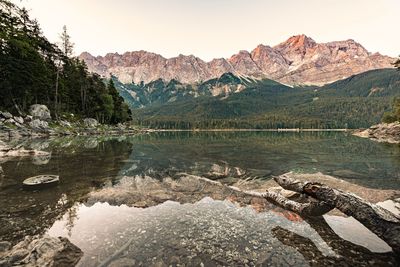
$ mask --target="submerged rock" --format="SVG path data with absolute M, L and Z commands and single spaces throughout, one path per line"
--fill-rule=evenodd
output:
M 49 153 L 45 154 L 41 154 L 35 155 L 32 157 L 32 162 L 33 164 L 38 166 L 40 165 L 44 165 L 48 164 L 51 158 L 51 154 Z
M 135 266 L 136 262 L 134 259 L 126 258 L 125 257 L 123 258 L 117 259 L 111 262 L 108 266 L 109 267 L 126 267 Z
M 74 266 L 79 261 L 83 254 L 81 250 L 73 244 L 67 239 L 61 237 L 57 238 L 46 235 L 40 238 L 36 236 L 34 237 L 27 237 L 22 241 L 10 249 L 9 250 L 6 243 L 4 246 L 5 248 L 3 252 L 0 249 L 0 258 L 2 259 L 1 266 Z
M 393 123 L 384 123 L 372 126 L 368 129 L 354 132 L 353 135 L 365 138 L 369 138 L 376 141 L 380 142 L 395 143 L 400 143 L 400 122 L 395 122 Z

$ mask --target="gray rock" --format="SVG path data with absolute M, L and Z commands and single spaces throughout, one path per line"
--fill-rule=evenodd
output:
M 0 112 L 0 117 L 2 117 L 6 119 L 11 119 L 13 117 L 11 113 L 7 112 Z
M 98 121 L 95 119 L 91 118 L 87 118 L 83 120 L 85 127 L 92 128 L 93 128 L 99 125 Z
M 74 266 L 79 261 L 83 254 L 81 250 L 70 242 L 68 239 L 61 237 L 57 238 L 46 235 L 40 238 L 36 237 L 27 237 L 22 241 L 9 250 L 6 250 L 2 255 L 2 259 L 4 262 L 5 266 L 17 265 L 40 266 Z
M 34 119 L 33 121 L 29 122 L 29 126 L 33 129 L 37 130 L 41 130 L 48 129 L 49 127 L 47 122 L 45 121 L 43 121 L 39 119 Z
M 353 135 L 354 135 L 365 138 L 369 138 L 376 141 L 380 142 L 395 143 L 400 143 L 400 122 L 394 122 L 392 123 L 383 123 L 376 125 L 372 126 L 368 129 L 359 131 L 359 130 L 354 132 Z
M 29 112 L 31 116 L 35 119 L 39 119 L 43 121 L 50 121 L 51 119 L 51 115 L 49 109 L 44 105 L 36 104 L 31 106 Z
M 19 116 L 20 117 L 13 117 L 14 121 L 15 121 L 20 124 L 23 124 L 24 123 L 24 119 L 23 118 Z

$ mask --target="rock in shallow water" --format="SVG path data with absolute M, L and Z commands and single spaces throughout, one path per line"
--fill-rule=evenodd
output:
M 46 235 L 40 238 L 36 236 L 34 237 L 27 237 L 22 241 L 10 249 L 6 248 L 2 253 L 0 250 L 0 258 L 3 260 L 0 262 L 1 266 L 21 266 L 19 265 L 28 266 L 74 266 L 79 261 L 83 254 L 81 250 L 70 242 L 68 239 L 61 237 L 57 238 Z

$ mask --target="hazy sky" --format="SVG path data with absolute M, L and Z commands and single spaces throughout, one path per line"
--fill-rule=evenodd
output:
M 325 42 L 337 40 L 353 39 L 364 45 L 368 50 L 392 56 L 400 55 L 400 39 L 398 18 L 400 9 L 400 0 L 20 0 L 12 0 L 19 5 L 27 7 L 33 17 L 37 18 L 46 36 L 53 42 L 57 41 L 63 25 L 66 25 L 75 45 L 75 54 L 87 51 L 95 55 L 103 55 L 109 52 L 119 52 L 143 50 L 159 53 L 166 57 L 172 57 L 181 54 L 193 54 L 207 60 L 217 57 L 228 57 L 242 49 L 251 50 L 261 43 L 273 46 L 294 35 L 304 33 L 318 42 Z

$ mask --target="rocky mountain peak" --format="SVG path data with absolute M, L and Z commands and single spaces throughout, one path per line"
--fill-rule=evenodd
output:
M 305 34 L 293 36 L 281 43 L 273 47 L 261 44 L 251 51 L 242 50 L 228 59 L 220 58 L 206 62 L 193 55 L 180 55 L 176 57 L 167 59 L 158 54 L 142 51 L 127 52 L 121 55 L 117 53 L 110 53 L 103 57 L 95 57 L 87 52 L 81 53 L 80 58 L 85 61 L 90 71 L 106 76 L 111 73 L 124 83 L 134 82 L 138 83 L 142 82 L 148 83 L 160 78 L 165 81 L 175 79 L 182 83 L 195 83 L 219 77 L 225 73 L 230 72 L 239 76 L 248 76 L 254 78 L 267 78 L 288 84 L 313 84 L 320 85 L 348 77 L 369 70 L 383 68 L 391 68 L 394 59 L 377 53 L 371 54 L 360 44 L 352 39 L 323 43 L 318 43 Z
M 291 49 L 306 49 L 312 47 L 316 45 L 316 42 L 311 38 L 303 34 L 299 35 L 296 35 L 291 37 L 286 41 L 278 45 L 277 47 L 287 47 Z

